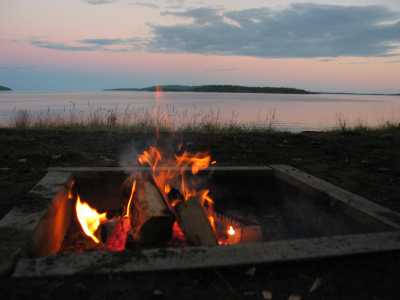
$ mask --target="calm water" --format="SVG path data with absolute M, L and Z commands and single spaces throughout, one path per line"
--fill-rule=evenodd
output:
M 68 117 L 72 114 L 85 118 L 91 113 L 113 110 L 125 118 L 130 115 L 134 115 L 136 119 L 157 107 L 160 111 L 165 112 L 169 119 L 180 124 L 196 121 L 217 120 L 223 122 L 235 122 L 259 124 L 273 123 L 274 127 L 293 131 L 326 129 L 337 126 L 339 118 L 350 124 L 378 125 L 386 121 L 400 121 L 400 97 L 394 96 L 364 96 L 328 95 L 246 94 L 216 93 L 170 93 L 156 94 L 149 92 L 101 92 L 0 92 L 0 122 L 2 126 L 10 124 L 18 110 L 26 109 L 37 115 L 47 115 L 49 110 L 51 114 Z

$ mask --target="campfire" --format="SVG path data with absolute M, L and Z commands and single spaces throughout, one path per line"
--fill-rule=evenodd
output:
M 86 243 L 85 249 L 101 249 L 113 252 L 118 252 L 137 247 L 167 246 L 172 247 L 195 246 L 221 246 L 262 240 L 261 227 L 257 224 L 240 220 L 216 211 L 214 207 L 214 200 L 208 188 L 204 188 L 203 180 L 197 175 L 216 163 L 208 153 L 190 153 L 186 151 L 181 151 L 168 157 L 155 146 L 151 146 L 137 157 L 138 166 L 142 167 L 128 175 L 120 187 L 122 196 L 120 209 L 110 208 L 105 210 L 101 210 L 90 203 L 89 199 L 82 199 L 73 185 L 69 192 L 70 199 L 75 202 L 76 226 L 73 244 Z

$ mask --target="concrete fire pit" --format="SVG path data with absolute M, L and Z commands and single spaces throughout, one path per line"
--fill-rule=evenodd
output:
M 23 205 L 13 208 L 0 222 L 0 274 L 16 277 L 61 276 L 79 274 L 94 274 L 219 267 L 311 259 L 395 250 L 400 250 L 400 214 L 390 210 L 292 167 L 283 165 L 273 165 L 266 167 L 212 167 L 203 172 L 203 177 L 208 179 L 211 193 L 214 197 L 217 209 L 233 216 L 238 216 L 255 220 L 262 227 L 263 239 L 259 242 L 226 246 L 202 247 L 154 248 L 129 250 L 119 253 L 96 251 L 77 253 L 66 253 L 62 251 L 63 242 L 74 214 L 73 202 L 68 199 L 68 191 L 74 181 L 80 184 L 82 193 L 96 200 L 98 206 L 104 204 L 114 194 L 119 192 L 117 188 L 126 176 L 121 168 L 51 168 L 43 179 L 32 189 Z

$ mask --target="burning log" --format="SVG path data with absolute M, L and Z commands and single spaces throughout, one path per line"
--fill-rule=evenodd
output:
M 172 236 L 172 227 L 175 219 L 166 202 L 151 177 L 144 173 L 142 173 L 136 177 L 137 182 L 133 205 L 134 207 L 131 217 L 132 224 L 132 228 L 134 239 L 144 244 L 162 244 L 168 242 Z
M 107 237 L 106 246 L 108 250 L 113 252 L 117 252 L 125 250 L 125 247 L 128 235 L 131 229 L 131 222 L 129 217 L 125 216 L 124 216 L 110 222 L 114 223 L 113 229 L 111 235 Z
M 210 220 L 208 216 L 207 211 L 201 204 L 198 198 L 191 198 L 190 200 L 184 201 L 180 203 L 175 206 L 178 222 L 180 226 L 183 231 L 188 242 L 194 245 L 215 246 L 217 245 L 217 239 L 214 230 L 210 224 Z

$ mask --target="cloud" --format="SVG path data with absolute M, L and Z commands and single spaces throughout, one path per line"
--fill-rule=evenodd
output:
M 73 44 L 56 43 L 42 40 L 30 41 L 37 47 L 68 51 L 141 51 L 175 53 L 188 53 L 245 56 L 272 58 L 317 58 L 323 61 L 343 56 L 372 57 L 389 57 L 397 55 L 400 43 L 400 14 L 381 5 L 367 6 L 351 6 L 304 4 L 294 4 L 281 10 L 262 8 L 231 11 L 206 7 L 175 11 L 168 10 L 161 12 L 161 16 L 172 16 L 189 22 L 178 22 L 173 25 L 150 24 L 151 34 L 147 39 L 135 37 L 122 39 L 118 38 L 107 39 L 99 38 L 88 38 L 77 41 Z
M 89 3 L 87 4 L 98 5 L 107 4 L 119 1 L 117 0 L 81 0 L 84 2 Z
M 157 9 L 161 7 L 160 6 L 154 3 L 148 2 L 132 2 L 128 4 L 131 5 L 140 6 L 144 7 Z
M 221 15 L 220 15 L 218 10 L 217 9 L 207 8 L 194 8 L 196 9 L 192 9 L 184 11 L 169 11 L 161 12 L 161 16 L 170 15 L 178 17 L 189 18 L 193 20 L 193 24 L 201 25 L 212 24 L 217 22 L 221 19 Z
M 33 40 L 29 42 L 36 47 L 51 49 L 57 50 L 72 51 L 91 51 L 96 50 L 96 46 L 81 45 L 79 46 L 69 45 L 62 43 L 53 42 L 40 40 Z
M 206 71 L 217 72 L 232 72 L 239 71 L 239 69 L 234 67 L 219 67 L 215 68 L 209 69 Z
M 263 57 L 292 58 L 355 56 L 379 56 L 386 55 L 398 48 L 395 43 L 400 41 L 400 21 L 395 21 L 400 15 L 382 6 L 349 6 L 306 4 L 294 4 L 283 10 L 272 10 L 268 8 L 262 8 L 233 11 L 221 11 L 211 8 L 193 9 L 176 12 L 164 12 L 163 15 L 172 15 L 193 20 L 190 24 L 164 25 L 152 25 L 153 37 L 149 46 L 153 51 L 198 53 L 203 54 L 233 55 Z
M 141 51 L 145 49 L 148 43 L 148 39 L 139 38 L 117 39 L 95 38 L 90 38 L 79 40 L 74 45 L 41 40 L 31 40 L 30 43 L 37 47 L 57 50 L 70 51 L 101 51 L 118 52 L 137 51 Z

